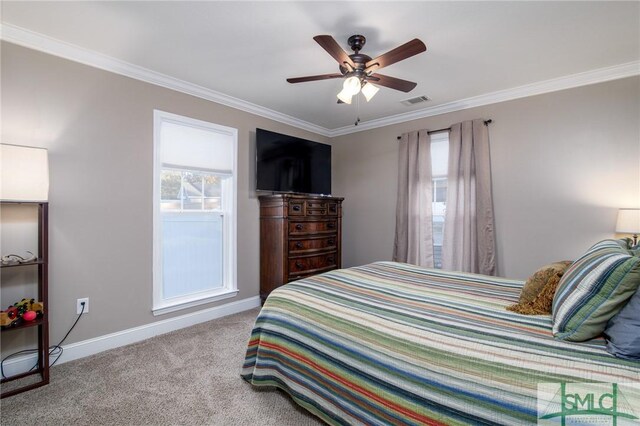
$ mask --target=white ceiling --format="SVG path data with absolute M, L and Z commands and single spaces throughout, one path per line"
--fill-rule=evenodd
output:
M 640 3 L 634 2 L 236 2 L 158 2 L 154 1 L 96 2 L 17 2 L 4 0 L 1 7 L 3 27 L 17 27 L 96 52 L 317 125 L 329 131 L 352 125 L 357 113 L 357 105 L 337 105 L 335 96 L 341 87 L 341 79 L 295 84 L 286 83 L 285 78 L 337 72 L 337 64 L 311 37 L 321 34 L 330 34 L 348 51 L 347 38 L 354 34 L 363 34 L 368 40 L 362 52 L 374 57 L 416 37 L 427 44 L 427 52 L 382 69 L 383 74 L 417 82 L 418 86 L 409 94 L 383 88 L 369 104 L 361 98 L 359 115 L 363 123 L 384 118 L 570 75 L 633 62 L 640 60 Z M 432 100 L 409 108 L 399 102 L 421 95 L 427 95 Z

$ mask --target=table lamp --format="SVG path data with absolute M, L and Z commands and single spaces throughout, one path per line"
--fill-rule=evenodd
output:
M 633 246 L 635 247 L 638 243 L 638 233 L 640 233 L 640 209 L 627 208 L 619 210 L 618 215 L 616 228 L 616 232 L 619 233 L 633 234 Z

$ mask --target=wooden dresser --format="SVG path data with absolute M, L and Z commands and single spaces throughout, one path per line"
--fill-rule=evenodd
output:
M 272 290 L 288 282 L 334 269 L 341 268 L 341 242 L 342 198 L 287 194 L 259 196 L 260 204 L 260 296 L 263 303 Z

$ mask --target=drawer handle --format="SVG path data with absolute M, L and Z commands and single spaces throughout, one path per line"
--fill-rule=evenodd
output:
M 330 229 L 334 229 L 336 227 L 335 223 L 331 222 L 327 223 L 327 228 Z
M 331 239 L 330 239 L 326 242 L 330 245 L 334 245 L 335 244 L 335 240 Z
M 301 224 L 296 224 L 295 229 L 297 230 L 301 230 L 303 229 L 303 225 Z
M 295 245 L 296 248 L 301 249 L 304 247 L 303 243 L 301 242 L 297 242 Z
M 298 261 L 295 264 L 295 266 L 299 269 L 303 268 L 304 264 L 302 262 Z
M 297 212 L 301 211 L 301 206 L 299 205 L 293 205 L 292 209 Z
M 335 205 L 331 205 L 333 206 L 329 206 L 331 207 L 329 208 L 331 212 L 335 212 L 337 211 L 337 207 Z
M 328 257 L 327 259 L 327 263 L 333 263 L 334 261 L 334 257 Z

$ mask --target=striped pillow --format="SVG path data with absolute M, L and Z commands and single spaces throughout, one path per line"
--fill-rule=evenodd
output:
M 604 240 L 594 245 L 565 272 L 558 286 L 552 305 L 553 334 L 557 339 L 572 341 L 583 341 L 599 336 L 604 330 L 608 321 L 620 310 L 640 285 L 640 258 L 632 256 L 623 240 Z

